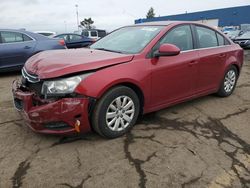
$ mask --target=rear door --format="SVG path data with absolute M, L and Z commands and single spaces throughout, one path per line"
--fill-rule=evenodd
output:
M 176 102 L 180 100 L 190 96 L 194 94 L 193 89 L 193 85 L 196 79 L 198 58 L 199 58 L 198 53 L 194 48 L 194 44 L 192 35 L 192 31 L 190 25 L 186 24 L 184 25 L 178 26 L 169 31 L 165 35 L 154 48 L 153 51 L 157 50 L 161 44 L 167 43 L 177 45 L 181 50 L 181 54 L 174 56 L 164 56 L 157 58 L 153 58 L 152 61 L 152 104 L 159 106 L 159 105 L 163 105 Z
M 2 42 L 0 45 L 0 59 L 1 57 L 0 64 L 1 62 L 0 67 L 2 68 L 6 68 L 17 67 L 22 66 L 32 53 L 35 46 L 35 40 L 25 34 L 17 32 L 1 31 L 1 38 Z
M 82 36 L 70 34 L 69 36 L 69 40 L 67 44 L 67 47 L 70 48 L 79 48 L 83 46 L 84 46 L 84 41 Z
M 200 61 L 199 59 L 198 68 L 198 76 L 196 81 L 195 88 L 196 92 L 199 93 L 208 92 L 214 90 L 218 87 L 218 83 L 220 82 L 221 75 L 227 56 L 227 49 L 225 46 L 225 41 L 224 37 L 217 32 L 216 31 L 204 26 L 197 26 L 199 25 L 195 26 L 195 28 L 197 41 L 197 45 Z

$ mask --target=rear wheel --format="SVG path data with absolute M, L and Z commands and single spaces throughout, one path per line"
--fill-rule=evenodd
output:
M 236 67 L 234 66 L 230 66 L 227 70 L 224 76 L 223 82 L 222 82 L 218 92 L 217 91 L 217 95 L 222 96 L 220 97 L 225 97 L 230 96 L 233 92 L 235 88 L 237 82 L 238 76 L 238 72 Z
M 92 117 L 92 125 L 95 131 L 102 136 L 109 138 L 115 138 L 120 136 L 124 134 L 131 129 L 136 122 L 139 114 L 140 104 L 139 99 L 136 93 L 131 89 L 127 87 L 123 86 L 118 86 L 110 90 L 100 99 L 95 108 Z

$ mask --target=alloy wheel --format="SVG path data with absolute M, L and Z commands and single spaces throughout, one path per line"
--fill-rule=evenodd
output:
M 236 74 L 234 70 L 229 70 L 226 75 L 224 81 L 224 88 L 225 92 L 229 93 L 230 92 L 232 91 L 235 85 L 236 81 Z
M 129 126 L 129 125 L 133 119 L 135 111 L 135 105 L 133 101 L 130 97 L 123 95 L 125 96 L 120 96 L 113 100 L 109 106 L 108 107 L 106 114 L 106 122 L 108 127 L 113 131 L 121 131 L 125 129 Z

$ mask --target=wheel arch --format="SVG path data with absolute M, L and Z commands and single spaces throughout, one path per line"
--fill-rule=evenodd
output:
M 226 67 L 225 71 L 231 66 L 235 66 L 238 72 L 239 75 L 240 73 L 241 68 L 240 63 L 236 57 L 234 56 L 230 56 L 227 61 L 226 63 Z
M 240 73 L 240 68 L 238 64 L 236 63 L 232 63 L 231 66 L 233 66 L 237 69 L 238 77 Z
M 103 90 L 103 91 L 99 93 L 97 101 L 99 99 L 107 92 L 111 89 L 115 87 L 122 86 L 128 87 L 129 88 L 133 90 L 137 95 L 139 99 L 140 105 L 140 115 L 144 113 L 143 112 L 145 101 L 145 96 L 143 92 L 142 88 L 133 82 L 127 81 L 123 81 L 121 82 L 115 83 L 111 85 L 110 85 Z
M 125 83 L 120 83 L 119 85 L 128 87 L 132 89 L 137 95 L 139 99 L 140 103 L 140 111 L 139 113 L 140 115 L 143 114 L 144 100 L 145 100 L 144 95 L 140 87 L 130 82 L 123 82 Z

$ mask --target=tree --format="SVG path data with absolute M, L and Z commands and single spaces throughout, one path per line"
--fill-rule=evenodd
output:
M 154 10 L 152 6 L 147 13 L 146 18 L 154 18 L 155 16 Z
M 94 22 L 91 18 L 85 18 L 84 20 L 80 22 L 81 26 L 85 27 L 87 29 L 91 29 L 95 26 L 93 26 Z

